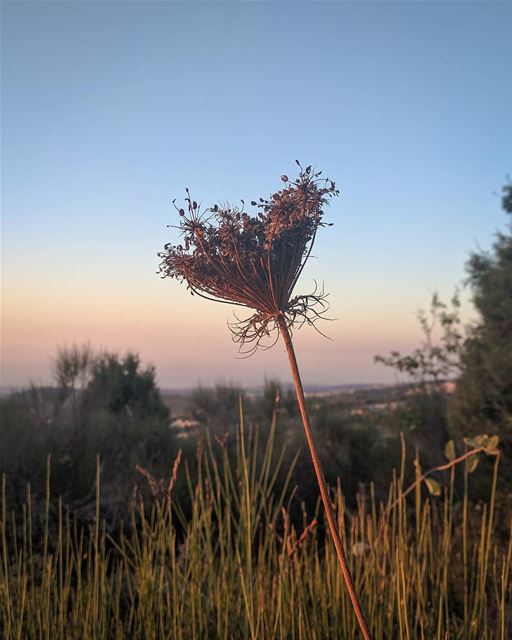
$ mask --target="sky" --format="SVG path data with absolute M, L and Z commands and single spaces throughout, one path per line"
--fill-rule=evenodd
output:
M 323 326 L 331 341 L 306 328 L 296 334 L 296 347 L 306 383 L 391 382 L 395 374 L 372 362 L 374 354 L 416 348 L 421 338 L 415 315 L 437 290 L 446 300 L 464 277 L 464 265 L 471 250 L 490 248 L 495 232 L 506 225 L 498 194 L 512 168 L 512 46 L 510 40 L 511 2 L 6 2 L 2 4 L 2 228 L 1 385 L 8 386 L 50 382 L 56 347 L 89 341 L 95 348 L 139 352 L 143 362 L 154 364 L 160 385 L 173 388 L 232 381 L 247 385 L 260 384 L 264 377 L 290 378 L 283 345 L 241 360 L 226 328 L 232 309 L 192 297 L 177 282 L 158 278 L 158 252 L 166 242 L 177 240 L 172 198 L 182 198 L 186 186 L 205 204 L 266 196 L 281 187 L 280 174 L 294 175 L 296 158 L 322 169 L 341 189 L 340 197 L 331 203 L 327 218 L 335 225 L 320 231 L 313 258 L 302 275 L 296 292 L 309 293 L 317 279 L 330 293 L 332 321 Z M 465 322 L 473 318 L 468 291 L 463 292 Z

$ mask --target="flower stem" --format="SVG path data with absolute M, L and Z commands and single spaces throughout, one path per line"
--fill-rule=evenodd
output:
M 288 356 L 299 407 L 307 440 L 323 503 L 325 510 L 329 528 L 345 583 L 363 636 L 365 640 L 372 640 L 368 625 L 360 605 L 348 564 L 347 559 L 338 530 L 322 468 L 312 433 L 310 421 L 305 402 L 304 392 L 296 357 L 290 333 L 285 320 L 280 316 L 277 321 L 281 334 L 283 338 Z

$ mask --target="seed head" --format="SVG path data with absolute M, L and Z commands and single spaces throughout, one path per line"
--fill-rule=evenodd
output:
M 174 205 L 180 215 L 179 228 L 184 238 L 180 245 L 167 244 L 160 255 L 161 261 L 159 273 L 186 283 L 191 293 L 216 301 L 251 308 L 254 312 L 252 317 L 230 324 L 234 340 L 240 344 L 241 352 L 252 353 L 267 337 L 280 335 L 276 319 L 284 318 L 289 328 L 306 323 L 313 325 L 327 309 L 324 291 L 292 297 L 294 288 L 312 249 L 318 228 L 326 225 L 323 221 L 324 208 L 330 198 L 339 194 L 333 181 L 319 178 L 321 172 L 316 172 L 309 166 L 304 170 L 299 164 L 300 172 L 293 182 L 283 175 L 284 188 L 274 193 L 267 199 L 252 200 L 250 205 L 260 210 L 251 215 L 244 211 L 244 202 L 241 207 L 219 203 L 203 211 L 187 190 L 186 211 Z

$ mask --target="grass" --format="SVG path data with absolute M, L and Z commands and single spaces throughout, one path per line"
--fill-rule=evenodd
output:
M 305 515 L 300 531 L 290 525 L 290 491 L 275 494 L 277 476 L 292 472 L 283 468 L 283 453 L 274 450 L 275 419 L 266 443 L 260 442 L 257 432 L 244 432 L 243 419 L 233 460 L 224 445 L 207 441 L 198 453 L 198 473 L 194 479 L 186 463 L 178 471 L 185 474 L 192 503 L 186 514 L 168 489 L 160 485 L 161 495 L 149 506 L 136 499 L 129 523 L 121 524 L 118 532 L 109 535 L 100 519 L 101 495 L 99 463 L 96 481 L 96 520 L 90 528 L 80 528 L 59 500 L 55 508 L 50 500 L 50 471 L 47 480 L 44 536 L 34 541 L 30 489 L 22 512 L 15 515 L 8 512 L 5 476 L 3 482 L 0 577 L 0 626 L 6 639 L 72 640 L 138 638 L 146 640 L 241 639 L 353 640 L 361 636 L 341 575 L 333 545 L 316 522 L 320 512 Z M 359 593 L 375 639 L 420 639 L 507 640 L 512 633 L 511 536 L 504 542 L 496 532 L 495 503 L 499 456 L 495 458 L 491 494 L 478 510 L 468 502 L 468 473 L 460 468 L 465 489 L 462 501 L 454 501 L 456 471 L 452 470 L 440 497 L 425 496 L 420 484 L 405 498 L 404 475 L 407 462 L 404 454 L 401 470 L 392 477 L 387 502 L 378 504 L 373 489 L 359 495 L 355 512 L 347 510 L 340 485 L 331 492 L 338 524 Z M 416 459 L 416 478 L 423 473 Z

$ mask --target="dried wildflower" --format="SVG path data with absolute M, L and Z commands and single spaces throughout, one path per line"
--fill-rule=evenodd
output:
M 298 162 L 300 171 L 296 180 L 290 181 L 287 175 L 280 176 L 286 186 L 266 199 L 252 200 L 250 205 L 261 210 L 252 216 L 245 212 L 244 206 L 216 205 L 202 212 L 187 190 L 187 213 L 174 204 L 181 218 L 179 227 L 183 236 L 183 243 L 176 246 L 167 243 L 161 257 L 160 274 L 186 282 L 191 292 L 207 299 L 254 309 L 254 314 L 231 325 L 234 339 L 246 353 L 251 353 L 268 337 L 275 336 L 269 347 L 282 335 L 286 347 L 304 428 L 330 531 L 344 578 L 363 637 L 370 640 L 371 636 L 357 596 L 340 536 L 314 440 L 291 336 L 291 329 L 306 323 L 314 326 L 327 308 L 324 291 L 292 297 L 293 291 L 312 249 L 318 228 L 326 225 L 323 221 L 324 208 L 330 198 L 339 194 L 335 184 L 308 166 L 304 170 Z
M 185 282 L 192 293 L 213 300 L 250 308 L 256 310 L 251 317 L 231 323 L 234 340 L 239 343 L 242 351 L 251 353 L 267 338 L 273 335 L 275 339 L 270 346 L 279 338 L 280 319 L 284 319 L 288 328 L 306 323 L 314 325 L 327 308 L 324 291 L 292 297 L 294 288 L 312 249 L 318 228 L 325 225 L 323 220 L 324 208 L 330 198 L 339 194 L 335 184 L 308 166 L 301 169 L 297 179 L 291 182 L 285 174 L 281 177 L 285 185 L 283 189 L 271 195 L 268 200 L 261 198 L 250 203 L 260 211 L 250 216 L 242 206 L 216 205 L 202 212 L 187 190 L 187 213 L 175 205 L 181 217 L 179 228 L 183 236 L 182 244 L 165 246 L 160 267 L 162 277 L 173 277 Z

